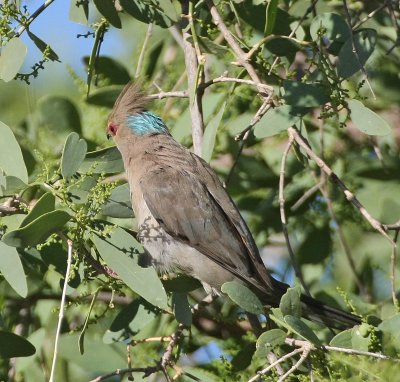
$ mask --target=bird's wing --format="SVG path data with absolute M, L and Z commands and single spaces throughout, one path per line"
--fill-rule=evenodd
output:
M 272 291 L 276 281 L 269 275 L 260 258 L 248 242 L 254 242 L 243 220 L 220 183 L 212 179 L 211 187 L 217 192 L 211 192 L 200 175 L 184 169 L 176 169 L 169 166 L 162 166 L 150 171 L 140 180 L 140 184 L 144 199 L 151 213 L 168 234 L 180 241 L 190 245 L 209 258 L 241 279 L 250 283 L 259 289 Z M 265 277 L 260 276 L 260 272 L 265 273 Z M 197 162 L 201 166 L 205 165 L 201 162 Z

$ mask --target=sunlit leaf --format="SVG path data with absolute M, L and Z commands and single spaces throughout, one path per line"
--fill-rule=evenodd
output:
M 131 196 L 128 182 L 124 184 L 119 186 L 112 190 L 111 194 L 107 202 L 103 205 L 101 210 L 101 214 L 112 217 L 123 218 L 129 218 L 133 217 L 133 212 L 131 202 Z
M 79 139 L 79 135 L 75 132 L 71 132 L 68 136 L 65 143 L 62 155 L 61 164 L 61 172 L 64 178 L 68 179 L 77 172 L 81 165 L 86 155 L 87 149 L 87 142 L 83 139 Z
M 381 117 L 377 114 L 368 108 L 360 101 L 353 99 L 348 101 L 348 105 L 351 112 L 350 116 L 355 126 L 361 131 L 369 135 L 386 135 L 391 132 L 391 128 L 387 122 Z
M 28 176 L 26 166 L 22 154 L 21 149 L 12 131 L 8 126 L 1 122 L 0 123 L 0 167 L 7 175 L 11 175 L 17 177 L 23 181 L 24 183 L 28 183 Z
M 124 171 L 124 167 L 122 158 L 120 153 L 116 146 L 94 151 L 88 152 L 85 159 L 80 167 L 80 171 L 84 172 L 90 170 L 97 174 L 102 173 L 119 173 Z
M 225 110 L 226 103 L 224 103 L 217 114 L 211 119 L 206 128 L 204 134 L 203 138 L 202 155 L 203 159 L 208 162 L 211 160 L 212 154 L 214 148 L 216 137 L 218 127 L 220 124 L 223 114 Z
M 282 296 L 279 307 L 283 315 L 283 316 L 290 315 L 298 317 L 301 315 L 301 303 L 300 298 L 301 292 L 299 287 L 292 288 L 288 288 L 285 294 Z
M 27 54 L 27 48 L 26 46 L 19 37 L 14 37 L 2 48 L 0 58 L 0 77 L 3 81 L 8 82 L 12 80 L 16 75 L 19 71 L 24 61 Z
M 117 28 L 121 29 L 122 25 L 118 13 L 116 9 L 114 0 L 93 0 L 94 3 L 99 12 L 105 17 L 110 24 Z
M 278 346 L 284 344 L 286 339 L 287 335 L 283 330 L 279 329 L 271 329 L 261 334 L 257 341 L 256 346 L 256 356 L 261 358 L 265 358 L 273 349 L 273 348 Z
M 2 275 L 7 281 L 14 290 L 22 297 L 26 297 L 28 291 L 26 278 L 24 270 L 18 253 L 16 249 L 5 244 L 4 242 L 0 241 L 0 271 Z
M 20 226 L 20 228 L 22 228 L 30 223 L 40 216 L 46 213 L 53 211 L 55 208 L 55 197 L 52 193 L 48 192 L 50 193 L 45 193 L 36 203 L 33 207 L 29 214 L 25 217 Z
M 296 81 L 289 80 L 285 80 L 283 85 L 285 92 L 284 97 L 283 97 L 287 104 L 297 108 L 301 108 L 316 107 L 324 104 L 330 100 L 328 95 L 323 87 L 317 84 L 313 84 L 303 83 Z
M 288 326 L 293 332 L 317 346 L 322 346 L 321 342 L 314 332 L 313 332 L 307 324 L 299 318 L 294 316 L 288 315 L 284 316 L 284 320 Z
M 110 237 L 104 238 L 97 236 L 93 236 L 93 241 L 101 256 L 107 264 L 125 283 L 130 288 L 149 302 L 163 309 L 168 309 L 167 298 L 164 288 L 153 267 L 143 267 L 139 265 L 139 257 L 143 252 L 143 248 L 131 235 L 121 228 L 116 228 L 113 232 Z
M 71 218 L 71 217 L 66 211 L 57 210 L 43 214 L 22 228 L 8 232 L 3 237 L 3 242 L 10 246 L 22 248 L 35 245 L 43 242 L 53 233 L 60 231 Z
M 229 298 L 243 309 L 248 312 L 256 314 L 262 314 L 264 310 L 262 304 L 256 295 L 249 289 L 245 286 L 235 281 L 230 281 L 232 282 L 227 282 L 222 285 L 221 291 L 229 296 Z
M 49 59 L 53 61 L 59 61 L 59 57 L 58 56 L 50 46 L 33 33 L 28 29 L 27 31 L 28 35 L 30 38 L 41 52 L 44 53 L 46 52 Z

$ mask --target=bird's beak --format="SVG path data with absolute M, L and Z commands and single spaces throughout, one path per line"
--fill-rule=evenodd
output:
M 107 140 L 110 140 L 111 136 L 112 137 L 110 133 L 108 133 L 106 134 Z

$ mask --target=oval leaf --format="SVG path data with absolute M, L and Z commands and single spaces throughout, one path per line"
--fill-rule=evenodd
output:
M 23 158 L 21 149 L 12 131 L 8 126 L 1 122 L 0 123 L 0 167 L 7 175 L 11 175 L 21 179 L 24 183 L 28 183 L 28 175 L 25 163 Z
M 121 29 L 122 25 L 121 26 L 121 21 L 115 6 L 114 0 L 94 0 L 94 3 L 99 12 L 103 15 L 110 24 L 117 28 Z
M 35 347 L 27 340 L 20 336 L 13 333 L 0 330 L 0 343 L 3 344 L 0 348 L 0 358 L 26 357 L 33 355 L 36 351 Z
M 351 113 L 350 117 L 355 126 L 361 131 L 369 135 L 385 135 L 390 134 L 391 128 L 387 122 L 373 111 L 363 105 L 363 103 L 354 99 L 347 102 Z
M 317 346 L 321 346 L 322 345 L 320 341 L 313 331 L 309 328 L 310 327 L 299 318 L 294 316 L 288 315 L 284 317 L 284 320 L 288 326 L 293 332 Z
M 348 78 L 359 71 L 365 64 L 373 52 L 377 41 L 377 32 L 373 29 L 363 29 L 354 33 L 354 44 L 357 54 L 357 56 L 353 51 L 353 40 L 350 36 L 339 51 L 339 62 L 337 67 L 338 75 L 344 78 Z
M 287 129 L 298 122 L 300 120 L 300 116 L 294 114 L 294 108 L 288 105 L 283 105 L 268 111 L 257 124 L 254 129 L 254 133 L 257 138 L 263 138 L 272 136 L 277 134 Z
M 133 212 L 132 208 L 129 184 L 125 183 L 113 189 L 109 198 L 106 203 L 102 206 L 101 213 L 106 216 L 114 217 L 119 218 L 129 218 L 133 217 Z
M 21 296 L 25 298 L 28 291 L 26 278 L 22 264 L 18 253 L 16 249 L 7 245 L 0 241 L 0 271 L 4 277 L 13 289 Z
M 158 309 L 141 298 L 137 298 L 131 303 L 125 307 L 117 314 L 110 327 L 104 335 L 103 338 L 104 343 L 110 343 L 118 341 L 124 341 L 131 338 L 139 333 L 141 329 L 146 326 L 156 318 L 158 311 Z
M 87 142 L 83 139 L 79 139 L 79 135 L 75 132 L 71 132 L 68 136 L 65 143 L 64 148 L 62 155 L 61 166 L 61 172 L 64 178 L 68 179 L 77 172 L 81 165 L 86 155 L 87 149 Z
M 22 228 L 27 225 L 40 216 L 46 213 L 53 211 L 55 208 L 55 196 L 51 193 L 45 193 L 36 203 L 32 209 L 22 222 L 19 228 Z
M 283 98 L 287 104 L 297 108 L 303 108 L 316 107 L 324 104 L 330 100 L 328 95 L 323 87 L 317 84 L 313 84 L 303 83 L 297 81 L 285 80 L 283 86 L 285 93 Z
M 250 313 L 258 314 L 262 314 L 264 312 L 263 305 L 255 294 L 249 289 L 245 286 L 239 283 L 234 281 L 230 281 L 223 284 L 221 290 L 224 293 L 228 295 L 230 299 L 246 311 Z
M 87 153 L 86 157 L 81 166 L 80 171 L 84 172 L 89 170 L 89 169 L 95 173 L 119 173 L 124 171 L 124 167 L 122 158 L 120 153 L 116 146 L 96 151 Z
M 140 243 L 135 240 L 131 235 L 121 228 L 116 228 L 111 237 L 103 238 L 96 236 L 93 237 L 93 241 L 101 256 L 111 269 L 116 272 L 125 284 L 138 294 L 152 304 L 163 309 L 168 309 L 167 296 L 163 286 L 154 268 L 150 267 L 144 268 L 139 265 L 139 255 L 143 253 L 143 248 Z
M 351 348 L 352 346 L 352 329 L 349 329 L 339 333 L 334 337 L 332 339 L 330 342 L 330 345 L 333 346 L 345 348 Z
M 284 295 L 282 296 L 279 307 L 283 315 L 283 316 L 290 315 L 300 317 L 301 313 L 301 305 L 300 298 L 301 292 L 299 287 L 295 287 L 293 288 L 288 288 L 288 289 Z
M 350 30 L 346 21 L 343 17 L 337 14 L 333 13 L 325 13 L 316 16 L 313 20 L 310 26 L 310 34 L 313 40 L 318 42 L 320 37 L 320 36 L 329 41 L 326 42 L 331 43 L 335 41 L 344 43 L 350 36 Z
M 3 49 L 2 48 L 0 59 L 0 77 L 3 81 L 8 82 L 12 80 L 16 75 L 20 69 L 25 59 L 27 53 L 27 49 L 26 45 L 22 42 L 20 38 L 16 37 L 11 39 Z
M 257 341 L 256 346 L 256 356 L 258 357 L 265 358 L 269 352 L 271 352 L 274 347 L 284 344 L 287 335 L 283 330 L 279 329 L 272 329 L 268 331 L 261 334 Z
M 3 242 L 12 247 L 20 247 L 22 248 L 36 245 L 43 242 L 52 234 L 61 230 L 71 217 L 66 211 L 56 210 L 42 215 L 24 227 L 13 231 L 7 232 L 3 237 Z
M 189 327 L 192 323 L 192 314 L 187 295 L 186 293 L 177 292 L 173 292 L 172 297 L 172 304 L 175 317 L 178 322 L 184 325 Z

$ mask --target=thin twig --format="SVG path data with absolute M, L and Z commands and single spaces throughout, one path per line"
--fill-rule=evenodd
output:
M 98 382 L 103 381 L 114 376 L 121 376 L 127 373 L 137 372 L 142 373 L 144 373 L 144 377 L 148 376 L 160 370 L 159 369 L 159 368 L 155 366 L 151 366 L 153 367 L 145 367 L 119 369 L 116 369 L 115 371 L 102 376 L 99 376 L 91 380 L 90 382 Z
M 298 348 L 289 353 L 286 354 L 270 365 L 257 373 L 258 374 L 254 376 L 247 381 L 249 382 L 254 382 L 264 375 L 274 367 L 285 360 L 294 356 L 295 355 L 303 352 L 303 348 Z
M 237 78 L 233 78 L 224 76 L 220 76 L 205 83 L 200 86 L 203 90 L 204 89 L 216 83 L 226 82 L 230 82 L 241 83 L 256 86 L 257 88 L 261 88 L 260 87 L 265 89 L 269 92 L 273 92 L 273 87 L 269 85 L 255 82 L 255 81 Z
M 303 351 L 298 361 L 283 375 L 279 378 L 277 382 L 282 382 L 292 373 L 299 368 L 302 364 L 307 358 L 310 353 L 312 348 L 312 344 L 310 343 L 307 344 L 302 347 Z
M 309 189 L 292 205 L 290 209 L 293 213 L 294 212 L 300 208 L 307 200 L 308 199 L 318 191 L 322 186 L 324 182 L 325 181 L 320 181 L 320 182 L 316 184 Z
M 280 172 L 279 183 L 279 197 L 280 213 L 282 228 L 284 235 L 287 248 L 290 256 L 291 262 L 295 271 L 296 277 L 299 279 L 302 286 L 307 295 L 310 296 L 309 290 L 306 284 L 300 268 L 297 263 L 290 241 L 288 232 L 287 225 L 285 210 L 284 188 L 285 182 L 285 172 L 286 162 L 289 152 L 292 147 L 294 139 L 291 135 L 282 156 Z
M 188 98 L 189 96 L 189 92 L 185 90 L 184 91 L 180 91 L 162 92 L 156 93 L 149 95 L 148 96 L 149 99 L 155 99 L 174 98 Z
M 377 13 L 381 10 L 385 8 L 387 5 L 388 4 L 384 3 L 377 8 L 362 19 L 360 20 L 352 26 L 352 29 L 353 31 L 359 28 L 359 27 L 370 19 Z
M 246 54 L 239 45 L 237 41 L 233 36 L 225 24 L 218 10 L 212 0 L 205 0 L 206 3 L 209 9 L 215 25 L 216 25 L 223 35 L 225 39 L 234 52 L 239 61 L 240 65 L 244 67 L 253 81 L 258 84 L 261 84 L 262 82 L 256 71 L 252 65 L 248 62 L 246 58 Z M 267 93 L 268 96 L 271 92 L 265 91 L 266 89 L 259 85 L 258 89 L 261 94 Z
M 289 35 L 288 37 L 290 38 L 293 37 L 297 30 L 308 15 L 314 8 L 318 0 L 313 0 L 309 7 L 308 7 L 303 15 L 298 22 L 296 26 Z M 279 56 L 277 56 L 273 62 L 268 72 L 268 75 L 271 75 L 272 71 L 276 65 L 279 59 Z
M 49 5 L 55 1 L 56 0 L 47 0 L 33 13 L 32 13 L 30 17 L 25 21 L 24 25 L 23 25 L 20 27 L 15 35 L 15 37 L 19 37 L 29 26 Z
M 135 73 L 135 78 L 138 78 L 140 75 L 147 47 L 149 41 L 152 35 L 153 27 L 153 23 L 150 23 L 148 26 L 144 41 L 142 46 L 138 61 L 137 66 Z
M 344 194 L 347 200 L 353 204 L 360 212 L 365 219 L 369 222 L 372 227 L 380 233 L 393 245 L 393 241 L 387 234 L 384 230 L 382 225 L 377 219 L 373 218 L 370 214 L 356 197 L 347 187 L 340 179 L 322 159 L 316 155 L 306 142 L 298 130 L 292 127 L 288 128 L 289 136 L 293 136 L 294 139 L 299 145 L 307 154 L 321 169 L 328 177 L 328 178 L 340 188 Z
M 58 344 L 61 328 L 61 326 L 64 314 L 66 294 L 72 261 L 72 254 L 73 244 L 71 240 L 67 240 L 68 250 L 67 267 L 66 271 L 61 299 L 60 309 L 59 313 L 59 317 L 56 334 L 55 341 L 53 357 L 51 372 L 49 382 L 54 382 L 54 375 L 58 352 Z

